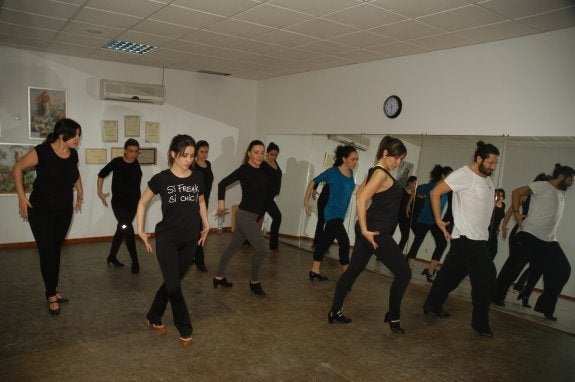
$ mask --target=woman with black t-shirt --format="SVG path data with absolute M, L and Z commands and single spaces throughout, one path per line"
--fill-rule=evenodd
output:
M 159 333 L 164 334 L 166 329 L 162 322 L 162 317 L 169 301 L 172 309 L 174 323 L 180 334 L 180 343 L 184 348 L 191 343 L 193 330 L 188 310 L 182 293 L 180 280 L 185 274 L 193 260 L 198 245 L 203 245 L 209 230 L 204 194 L 204 180 L 201 173 L 191 169 L 195 154 L 195 140 L 187 135 L 177 135 L 172 139 L 169 149 L 168 161 L 170 168 L 157 174 L 152 177 L 138 204 L 137 213 L 138 234 L 143 241 L 148 252 L 152 252 L 148 234 L 144 230 L 145 212 L 148 204 L 155 194 L 159 194 L 161 198 L 162 219 L 155 227 L 156 245 L 156 255 L 163 276 L 164 282 L 157 291 L 153 302 L 147 315 L 148 325 Z

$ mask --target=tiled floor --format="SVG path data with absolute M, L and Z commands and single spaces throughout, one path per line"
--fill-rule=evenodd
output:
M 345 312 L 354 319 L 350 325 L 328 325 L 326 318 L 340 268 L 336 261 L 325 259 L 322 270 L 331 280 L 312 283 L 306 277 L 312 259 L 308 251 L 283 244 L 281 254 L 270 254 L 262 266 L 261 279 L 268 296 L 260 299 L 248 291 L 251 248 L 244 248 L 232 259 L 226 277 L 235 284 L 232 289 L 212 288 L 212 277 L 221 253 L 231 234 L 210 235 L 206 253 L 208 274 L 192 269 L 183 280 L 183 289 L 194 324 L 193 344 L 185 349 L 179 347 L 170 311 L 163 317 L 169 331 L 164 337 L 145 327 L 145 315 L 161 277 L 154 256 L 145 254 L 140 242 L 141 273 L 133 276 L 127 267 L 121 269 L 107 268 L 104 262 L 110 243 L 71 245 L 64 247 L 60 287 L 70 300 L 57 318 L 48 315 L 35 249 L 3 249 L 0 254 L 1 302 L 0 329 L 0 381 L 384 381 L 575 381 L 575 337 L 565 332 L 573 333 L 574 309 L 572 302 L 561 301 L 557 323 L 549 324 L 535 314 L 518 309 L 494 310 L 491 314 L 491 326 L 496 336 L 492 339 L 478 337 L 469 326 L 471 311 L 466 284 L 447 301 L 445 308 L 453 314 L 448 320 L 423 315 L 421 307 L 429 286 L 417 272 L 405 295 L 402 310 L 402 325 L 406 330 L 406 336 L 392 334 L 383 321 L 388 299 L 390 277 L 372 272 L 363 272 L 346 301 Z M 128 256 L 123 251 L 119 259 L 128 263 Z

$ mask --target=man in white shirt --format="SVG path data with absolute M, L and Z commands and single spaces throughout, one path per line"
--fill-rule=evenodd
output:
M 499 151 L 495 146 L 479 141 L 471 164 L 454 171 L 431 191 L 430 198 L 435 221 L 447 239 L 451 239 L 451 246 L 444 263 L 434 282 L 423 307 L 424 313 L 446 318 L 450 315 L 443 310 L 443 305 L 451 291 L 455 289 L 465 277 L 469 274 L 472 290 L 473 312 L 471 326 L 481 336 L 492 337 L 489 321 L 489 306 L 495 283 L 496 270 L 488 249 L 487 242 L 489 235 L 488 229 L 494 204 L 494 194 L 495 188 L 490 178 L 498 163 Z M 440 196 L 453 190 L 453 200 L 452 204 L 454 227 L 451 236 L 446 227 L 448 223 L 441 221 Z
M 553 315 L 558 298 L 571 273 L 571 267 L 564 253 L 557 240 L 556 231 L 562 216 L 565 204 L 564 192 L 574 184 L 575 169 L 567 166 L 556 164 L 551 180 L 534 182 L 514 190 L 512 196 L 512 208 L 521 231 L 517 234 L 518 248 L 530 263 L 530 269 L 529 278 L 521 295 L 524 300 L 528 301 L 530 295 L 539 278 L 543 275 L 544 289 L 533 310 L 544 314 L 546 319 L 554 321 L 558 319 Z M 528 216 L 522 221 L 519 208 L 521 197 L 531 195 L 530 207 Z M 496 295 L 504 296 L 510 283 L 503 284 L 498 283 Z

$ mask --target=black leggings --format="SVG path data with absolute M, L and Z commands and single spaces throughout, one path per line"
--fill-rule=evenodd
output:
M 364 269 L 373 253 L 395 276 L 390 288 L 389 305 L 389 320 L 400 320 L 400 310 L 402 298 L 411 278 L 411 270 L 404 257 L 399 247 L 390 235 L 381 233 L 374 238 L 378 246 L 377 250 L 365 239 L 356 223 L 356 240 L 349 266 L 339 279 L 337 284 L 332 306 L 332 311 L 337 312 L 342 309 L 345 298 L 351 287 L 359 275 Z
M 320 237 L 319 242 L 314 251 L 312 260 L 322 262 L 324 254 L 325 254 L 335 239 L 337 240 L 339 247 L 339 258 L 341 266 L 349 264 L 349 255 L 350 243 L 348 235 L 343 223 L 343 219 L 338 218 L 327 221 L 323 232 Z
M 72 208 L 61 211 L 46 211 L 35 208 L 28 208 L 28 219 L 38 250 L 40 261 L 41 272 L 45 286 L 45 293 L 46 297 L 52 296 L 56 295 L 59 278 L 61 248 L 69 228 L 71 221 L 73 212 Z
M 410 232 L 410 224 L 411 222 L 409 218 L 405 217 L 400 217 L 398 223 L 401 235 L 401 237 L 400 241 L 398 245 L 401 250 L 403 251 L 407 242 L 409 238 Z M 400 211 L 400 213 L 405 213 L 404 211 Z
M 279 229 L 281 224 L 282 218 L 282 214 L 274 200 L 272 200 L 267 202 L 265 212 L 261 215 L 265 215 L 266 211 L 272 219 L 272 223 L 270 229 L 270 235 L 269 250 L 278 250 L 279 233 Z
M 414 231 L 414 240 L 411 246 L 407 257 L 411 259 L 416 259 L 418 251 L 425 238 L 426 234 L 430 231 L 434 239 L 436 246 L 434 251 L 432 255 L 432 260 L 438 261 L 440 260 L 447 245 L 447 241 L 442 231 L 437 225 L 433 224 L 425 224 L 417 222 L 413 227 Z
M 112 203 L 112 209 L 117 221 L 117 227 L 112 242 L 109 255 L 115 258 L 122 243 L 125 239 L 125 243 L 133 263 L 138 263 L 135 239 L 135 232 L 132 223 L 136 213 L 136 209 L 124 206 L 119 203 Z

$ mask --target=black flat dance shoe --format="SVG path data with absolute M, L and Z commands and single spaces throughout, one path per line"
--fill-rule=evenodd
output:
M 544 315 L 545 319 L 552 321 L 557 321 L 557 317 L 553 316 L 553 314 L 548 312 L 544 312 L 538 309 L 537 306 L 534 309 L 534 311 L 541 313 Z
M 140 270 L 139 264 L 135 263 L 132 263 L 131 268 L 131 273 L 134 274 L 138 274 Z
M 309 272 L 309 277 L 310 281 L 318 280 L 319 281 L 324 281 L 328 280 L 328 277 L 324 276 L 319 273 L 316 273 L 312 271 Z
M 332 309 L 328 314 L 328 320 L 329 324 L 333 324 L 334 321 L 345 324 L 351 323 L 352 319 L 348 317 L 343 315 L 342 311 L 334 312 Z
M 384 321 L 385 323 L 389 323 L 390 328 L 393 333 L 400 334 L 405 334 L 405 330 L 400 326 L 400 320 L 395 320 L 393 321 L 389 319 L 389 311 L 385 316 Z
M 250 291 L 254 293 L 255 295 L 264 297 L 266 294 L 263 290 L 260 282 L 254 283 L 250 282 Z
M 48 311 L 51 316 L 55 316 L 59 315 L 61 310 L 60 305 L 58 300 L 56 298 L 56 301 L 47 301 L 48 303 Z M 51 304 L 58 304 L 58 305 L 57 309 L 51 309 Z M 52 296 L 50 297 L 54 297 L 56 296 Z
M 428 282 L 433 283 L 434 279 L 433 280 L 433 275 L 431 274 L 427 268 L 426 268 L 422 271 L 421 275 L 425 275 Z
M 125 267 L 124 266 L 124 264 L 118 261 L 116 257 L 108 256 L 107 259 L 107 264 L 108 266 L 112 265 L 117 268 Z
M 529 303 L 529 297 L 523 295 L 523 293 L 520 293 L 517 298 L 517 300 L 521 300 L 522 302 L 522 306 L 527 308 L 531 308 L 531 306 Z
M 478 334 L 483 337 L 490 338 L 494 337 L 493 333 L 492 332 L 489 327 L 481 327 L 473 325 L 472 326 L 473 330 Z
M 446 318 L 450 316 L 450 313 L 446 312 L 442 309 L 434 309 L 427 306 L 424 306 L 423 309 L 424 314 L 429 315 L 433 315 L 440 318 Z
M 215 289 L 219 285 L 223 286 L 221 287 L 229 288 L 233 286 L 233 283 L 228 282 L 225 277 L 221 279 L 214 278 L 213 281 L 213 285 Z

